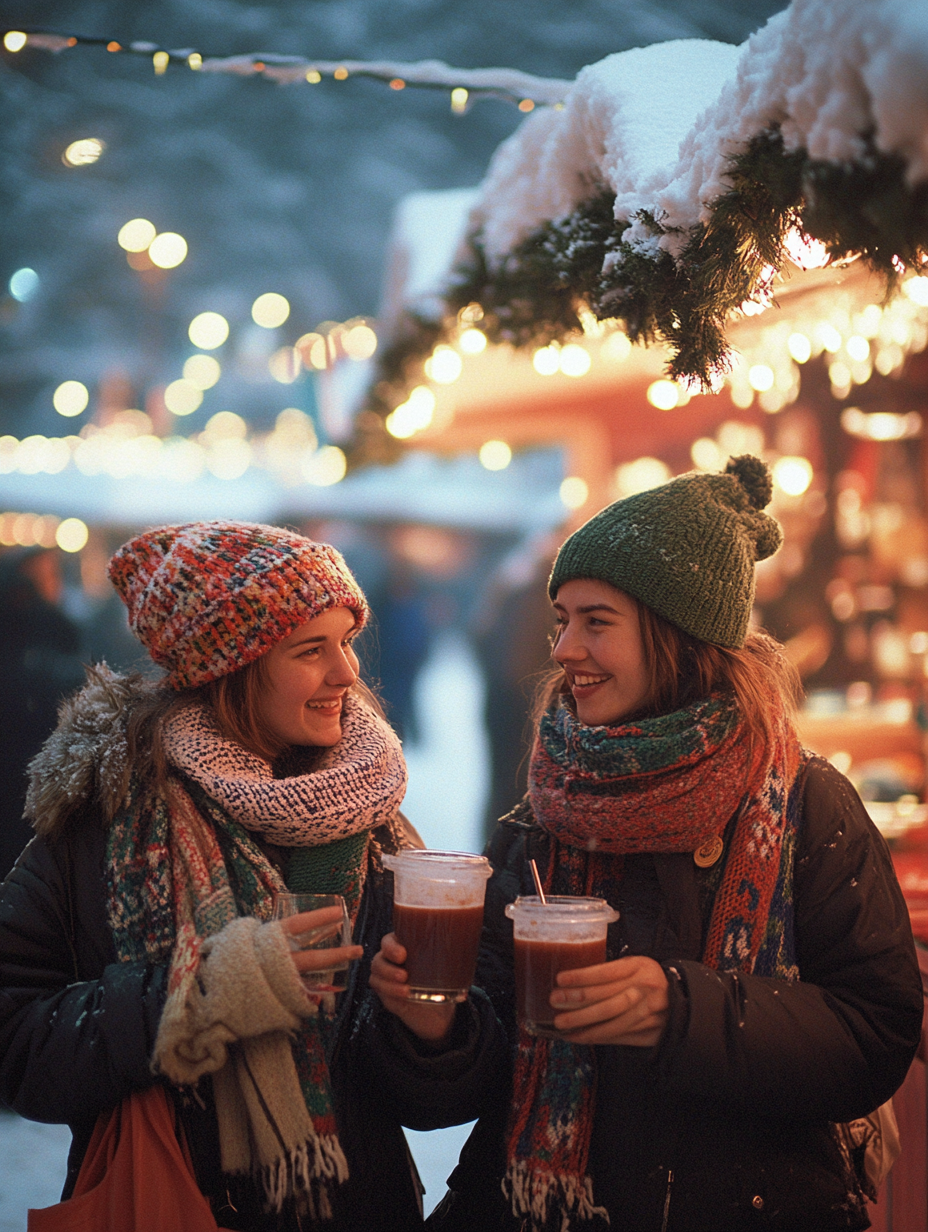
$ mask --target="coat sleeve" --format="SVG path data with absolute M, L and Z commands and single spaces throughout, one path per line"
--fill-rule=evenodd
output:
M 95 867 L 91 886 L 82 885 L 74 911 L 69 910 L 69 862 L 63 858 L 62 845 L 35 838 L 0 888 L 0 1100 L 25 1117 L 48 1122 L 84 1123 L 99 1110 L 117 1105 L 130 1091 L 153 1084 L 150 1060 L 165 995 L 166 967 L 137 962 L 115 963 L 105 927 L 94 929 L 87 916 L 97 913 L 103 922 L 102 875 Z M 79 855 L 77 873 L 85 872 Z M 91 890 L 89 904 L 80 896 Z
M 829 764 L 814 758 L 808 771 L 795 874 L 794 904 L 799 982 L 741 975 L 723 975 L 697 962 L 667 964 L 671 985 L 671 1018 L 654 1060 L 662 1085 L 681 1096 L 776 1117 L 844 1121 L 868 1113 L 887 1100 L 903 1081 L 920 1038 L 923 1009 L 922 986 L 907 913 L 885 842 L 873 825 L 853 787 Z

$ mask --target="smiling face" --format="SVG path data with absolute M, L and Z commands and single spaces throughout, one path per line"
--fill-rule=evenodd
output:
M 590 579 L 573 579 L 561 585 L 554 602 L 558 625 L 553 655 L 566 674 L 580 722 L 589 726 L 615 725 L 644 706 L 651 691 L 650 672 L 645 659 L 637 605 L 631 598 L 606 582 Z
M 341 718 L 345 694 L 358 678 L 359 664 L 351 645 L 355 632 L 356 618 L 347 607 L 338 607 L 327 610 L 299 627 L 270 651 L 264 659 L 265 679 L 259 695 L 257 708 L 261 722 L 282 748 L 293 745 L 327 747 L 336 744 L 342 736 Z

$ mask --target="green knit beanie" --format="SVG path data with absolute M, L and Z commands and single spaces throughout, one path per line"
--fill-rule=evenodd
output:
M 547 589 L 553 601 L 564 582 L 582 578 L 600 579 L 631 595 L 693 637 L 724 647 L 739 648 L 745 641 L 754 594 L 755 561 L 770 557 L 782 543 L 782 531 L 777 521 L 762 511 L 773 495 L 769 468 L 758 458 L 745 455 L 730 460 L 724 474 L 685 474 L 662 486 L 623 499 L 602 510 L 565 541 L 557 556 Z

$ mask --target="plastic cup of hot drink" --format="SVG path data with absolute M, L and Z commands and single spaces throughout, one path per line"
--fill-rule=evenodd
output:
M 548 895 L 544 904 L 537 896 L 520 897 L 505 907 L 505 914 L 513 921 L 515 979 L 518 1018 L 525 1030 L 532 1035 L 555 1038 L 560 1034 L 554 1027 L 554 1016 L 564 1010 L 555 1010 L 550 1003 L 550 995 L 557 986 L 557 976 L 560 971 L 589 967 L 606 961 L 607 926 L 618 918 L 618 914 L 604 899 Z
M 335 949 L 352 945 L 351 926 L 344 897 L 335 894 L 297 893 L 279 892 L 274 895 L 273 919 L 281 920 L 290 916 L 333 906 L 341 908 L 341 918 L 329 924 L 318 926 L 305 933 L 285 934 L 292 951 Z M 349 962 L 334 963 L 326 970 L 302 972 L 301 978 L 307 992 L 314 994 L 340 993 L 346 989 Z
M 485 889 L 492 870 L 486 858 L 472 854 L 429 850 L 416 850 L 384 855 L 384 863 L 394 874 L 393 919 L 395 936 L 406 951 L 406 965 L 410 1000 L 438 1003 L 464 1001 L 474 978 L 482 926 Z

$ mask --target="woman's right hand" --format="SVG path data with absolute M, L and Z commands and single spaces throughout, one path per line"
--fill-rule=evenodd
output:
M 445 1003 L 433 1004 L 409 1001 L 408 975 L 405 968 L 406 952 L 393 932 L 382 938 L 381 949 L 373 960 L 369 983 L 386 1009 L 398 1017 L 410 1031 L 422 1040 L 439 1044 L 450 1032 L 456 1008 L 454 1004 Z

